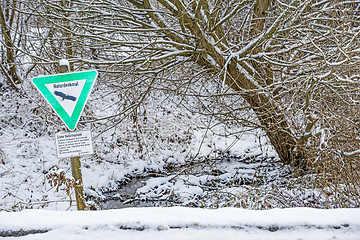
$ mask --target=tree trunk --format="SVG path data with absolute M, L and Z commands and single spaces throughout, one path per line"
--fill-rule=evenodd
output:
M 259 88 L 265 87 L 272 83 L 273 75 L 270 68 L 264 64 L 250 60 L 246 64 L 235 58 L 229 59 L 218 51 L 206 35 L 206 32 L 201 29 L 200 25 L 196 23 L 190 15 L 186 15 L 186 11 L 182 4 L 175 6 L 183 12 L 179 19 L 183 28 L 187 28 L 194 36 L 197 48 L 204 50 L 193 53 L 192 60 L 207 69 L 216 70 L 219 74 L 224 73 L 223 69 L 227 69 L 225 79 L 225 83 L 244 98 L 256 114 L 260 124 L 277 152 L 282 162 L 286 164 L 298 165 L 296 149 L 297 140 L 292 134 L 286 118 L 285 113 L 278 108 L 270 96 L 265 95 Z M 253 10 L 252 24 L 250 31 L 251 38 L 254 39 L 264 32 L 267 11 L 273 0 L 256 0 Z M 166 24 L 151 11 L 148 13 L 159 27 L 165 28 Z M 167 36 L 175 42 L 181 42 L 170 32 L 164 32 Z M 143 9 L 149 9 L 153 10 L 148 0 L 144 0 Z M 255 53 L 262 51 L 261 46 L 257 46 L 250 52 Z M 215 60 L 216 64 L 208 60 L 208 56 Z M 222 44 L 227 45 L 226 40 Z M 220 31 L 218 28 L 213 31 Z M 221 48 L 220 44 L 217 48 Z
M 260 94 L 257 96 L 244 97 L 247 102 L 249 103 L 256 114 L 273 147 L 274 147 L 281 160 L 285 164 L 289 164 L 295 166 L 299 166 L 303 164 L 299 160 L 300 155 L 295 149 L 297 142 L 293 135 L 292 135 L 285 116 L 283 112 L 279 111 L 270 101 Z
M 292 135 L 285 116 L 284 112 L 276 106 L 274 102 L 266 95 L 258 91 L 257 87 L 242 74 L 239 70 L 236 62 L 232 62 L 229 66 L 228 70 L 228 74 L 226 78 L 226 83 L 243 97 L 255 113 L 262 127 L 279 156 L 281 160 L 284 164 L 289 164 L 299 166 L 303 164 L 297 160 L 302 155 L 294 151 L 298 140 Z
M 22 83 L 21 82 L 21 80 L 18 75 L 16 70 L 15 63 L 15 57 L 14 50 L 15 48 L 12 40 L 10 28 L 7 23 L 12 24 L 15 12 L 16 11 L 12 9 L 11 16 L 6 17 L 3 10 L 1 4 L 0 6 L 0 22 L 2 34 L 3 36 L 6 49 L 6 62 L 8 66 L 8 69 L 4 69 L 3 71 L 9 71 L 4 73 L 7 76 L 9 76 L 9 80 L 11 85 L 16 89 L 17 89 L 16 84 Z M 14 0 L 13 5 L 17 4 Z M 6 18 L 11 18 L 9 19 Z

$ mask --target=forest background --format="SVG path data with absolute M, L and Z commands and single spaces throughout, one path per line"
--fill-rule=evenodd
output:
M 65 129 L 31 84 L 32 77 L 59 73 L 59 59 L 69 59 L 72 71 L 95 69 L 99 71 L 99 79 L 77 129 L 91 129 L 94 137 L 95 156 L 82 159 L 85 189 L 88 205 L 95 209 L 128 206 L 153 205 L 177 205 L 206 207 L 235 206 L 256 209 L 279 207 L 310 206 L 323 208 L 359 206 L 359 157 L 360 153 L 359 122 L 359 65 L 360 3 L 356 1 L 326 0 L 322 1 L 268 0 L 221 1 L 217 0 L 95 0 L 86 2 L 74 0 L 1 0 L 0 6 L 1 42 L 1 75 L 0 156 L 2 208 L 8 210 L 44 207 L 67 208 L 72 201 L 73 182 L 67 161 L 56 159 L 53 139 L 54 134 Z

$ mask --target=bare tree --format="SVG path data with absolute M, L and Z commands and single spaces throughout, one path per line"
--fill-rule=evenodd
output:
M 27 53 L 36 61 L 52 63 L 64 52 L 77 69 L 95 66 L 105 73 L 108 85 L 115 89 L 127 88 L 142 89 L 142 94 L 136 101 L 141 101 L 149 89 L 164 89 L 176 93 L 208 100 L 204 102 L 204 113 L 237 120 L 246 125 L 263 128 L 283 163 L 303 166 L 307 163 L 304 159 L 315 161 L 324 151 L 357 156 L 356 151 L 360 146 L 356 138 L 353 145 L 339 144 L 340 133 L 339 126 L 346 126 L 354 132 L 358 130 L 355 114 L 358 104 L 358 55 L 359 3 L 355 1 L 244 0 L 240 1 L 230 0 L 119 0 L 115 1 L 95 0 L 90 3 L 74 0 L 70 3 L 64 0 L 41 1 L 32 2 L 32 15 L 42 18 L 41 33 L 33 40 L 41 43 Z M 254 115 L 257 120 L 236 117 L 240 109 Z M 222 103 L 215 112 L 205 108 L 210 103 Z M 203 87 L 195 88 L 199 79 L 203 79 Z M 127 76 L 130 80 L 118 81 L 119 76 Z M 54 54 L 62 48 L 61 54 Z M 212 83 L 215 88 L 208 88 Z
M 16 64 L 16 49 L 15 47 L 17 39 L 19 22 L 19 15 L 16 10 L 21 3 L 16 0 L 10 1 L 2 1 L 0 4 L 0 22 L 2 37 L 3 42 L 2 43 L 3 51 L 6 52 L 6 56 L 2 56 L 3 58 L 0 64 L 0 69 L 3 73 L 13 88 L 17 89 L 16 85 L 22 82 L 20 78 L 17 73 Z

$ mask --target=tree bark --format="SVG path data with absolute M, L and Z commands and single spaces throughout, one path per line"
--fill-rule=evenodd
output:
M 284 164 L 287 164 L 299 166 L 302 164 L 299 160 L 301 155 L 295 151 L 297 141 L 292 134 L 285 115 L 282 110 L 278 108 L 274 102 L 266 95 L 257 91 L 256 86 L 251 83 L 238 69 L 237 63 L 233 62 L 229 65 L 228 74 L 226 78 L 226 83 L 243 97 L 255 113 L 262 127 L 279 156 L 279 157 Z
M 284 113 L 272 102 L 270 98 L 261 93 L 255 94 L 257 95 L 243 96 L 244 98 L 250 105 L 256 114 L 268 137 L 283 163 L 299 166 L 303 164 L 299 161 L 301 154 L 295 151 L 297 141 L 292 134 Z M 263 30 L 266 18 L 266 12 L 273 0 L 256 0 L 254 7 L 254 16 L 253 14 L 254 23 L 250 34 L 253 36 L 259 35 Z M 263 66 L 255 61 L 251 61 L 251 65 L 261 74 L 263 79 L 257 81 L 264 86 L 273 83 L 273 75 L 269 66 Z M 260 47 L 254 49 L 254 53 L 257 53 L 261 51 Z
M 258 87 L 249 80 L 244 74 L 240 72 L 241 64 L 233 61 L 229 64 L 228 73 L 226 80 L 227 85 L 237 92 L 239 92 L 254 111 L 262 127 L 283 163 L 298 166 L 302 166 L 300 149 L 296 149 L 297 143 L 297 139 L 292 135 L 290 127 L 288 124 L 285 114 L 270 97 L 258 91 Z M 266 18 L 266 12 L 273 0 L 256 0 L 254 7 L 253 23 L 251 31 L 251 36 L 255 37 L 260 34 L 263 30 Z M 257 73 L 257 77 L 256 81 L 260 86 L 265 86 L 273 82 L 273 75 L 271 69 L 266 65 L 250 60 L 250 63 Z M 262 49 L 258 47 L 253 50 L 253 53 L 259 53 Z
M 282 162 L 286 164 L 299 165 L 302 163 L 297 160 L 300 155 L 296 151 L 297 140 L 292 134 L 284 112 L 278 107 L 271 97 L 262 93 L 260 88 L 265 87 L 272 82 L 273 75 L 270 68 L 264 64 L 250 60 L 248 62 L 251 66 L 251 68 L 246 64 L 237 60 L 236 57 L 229 60 L 217 50 L 208 37 L 206 32 L 202 30 L 200 24 L 196 23 L 191 16 L 187 14 L 184 6 L 178 1 L 174 1 L 177 8 L 182 15 L 177 16 L 183 29 L 187 29 L 194 36 L 196 48 L 203 50 L 193 52 L 192 60 L 203 67 L 222 74 L 226 68 L 225 83 L 244 98 L 256 115 L 262 127 L 279 156 Z M 254 5 L 252 23 L 250 31 L 251 38 L 255 39 L 266 31 L 264 29 L 267 11 L 273 0 L 256 0 Z M 167 29 L 165 23 L 155 15 L 155 11 L 148 0 L 144 0 L 144 4 L 140 7 L 150 10 L 149 14 L 153 21 L 162 29 Z M 170 32 L 164 32 L 167 36 L 175 42 L 181 42 Z M 258 53 L 262 50 L 260 46 L 254 46 L 250 51 L 253 53 Z M 215 60 L 215 64 L 208 60 L 207 56 L 211 56 L 211 58 Z M 269 30 L 271 36 L 271 31 L 276 31 L 277 26 Z M 222 40 L 222 44 L 227 45 L 226 40 Z M 221 32 L 218 26 L 214 31 Z M 216 38 L 216 32 L 210 33 Z M 251 75 L 254 79 L 252 80 L 246 75 Z M 218 36 L 217 39 L 225 39 Z M 198 5 L 196 9 L 202 7 Z
M 2 34 L 3 36 L 6 49 L 6 62 L 8 66 L 9 69 L 5 70 L 5 75 L 10 77 L 9 81 L 12 86 L 17 90 L 16 84 L 22 83 L 21 82 L 21 80 L 17 73 L 15 63 L 15 55 L 14 51 L 15 47 L 11 36 L 11 27 L 6 23 L 12 24 L 15 12 L 15 10 L 12 10 L 10 15 L 9 16 L 5 16 L 4 12 L 1 5 L 0 6 L 0 22 Z M 16 3 L 16 1 L 15 0 L 13 3 L 14 7 Z M 10 12 L 10 10 L 7 11 Z

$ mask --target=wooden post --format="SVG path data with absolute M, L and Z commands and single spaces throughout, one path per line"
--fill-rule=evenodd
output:
M 75 180 L 75 193 L 77 206 L 77 210 L 83 210 L 87 208 L 86 206 L 84 192 L 83 187 L 83 183 L 81 169 L 81 165 L 80 158 L 79 156 L 77 157 L 72 157 L 70 158 L 71 162 L 72 174 Z M 69 63 L 67 60 L 61 60 L 60 63 L 59 71 L 60 73 L 64 73 L 68 72 L 70 68 Z
M 85 200 L 83 186 L 82 178 L 81 167 L 80 157 L 71 157 L 71 160 L 72 174 L 75 180 L 75 193 L 76 197 L 77 207 L 78 210 L 82 210 L 86 209 L 86 205 Z

